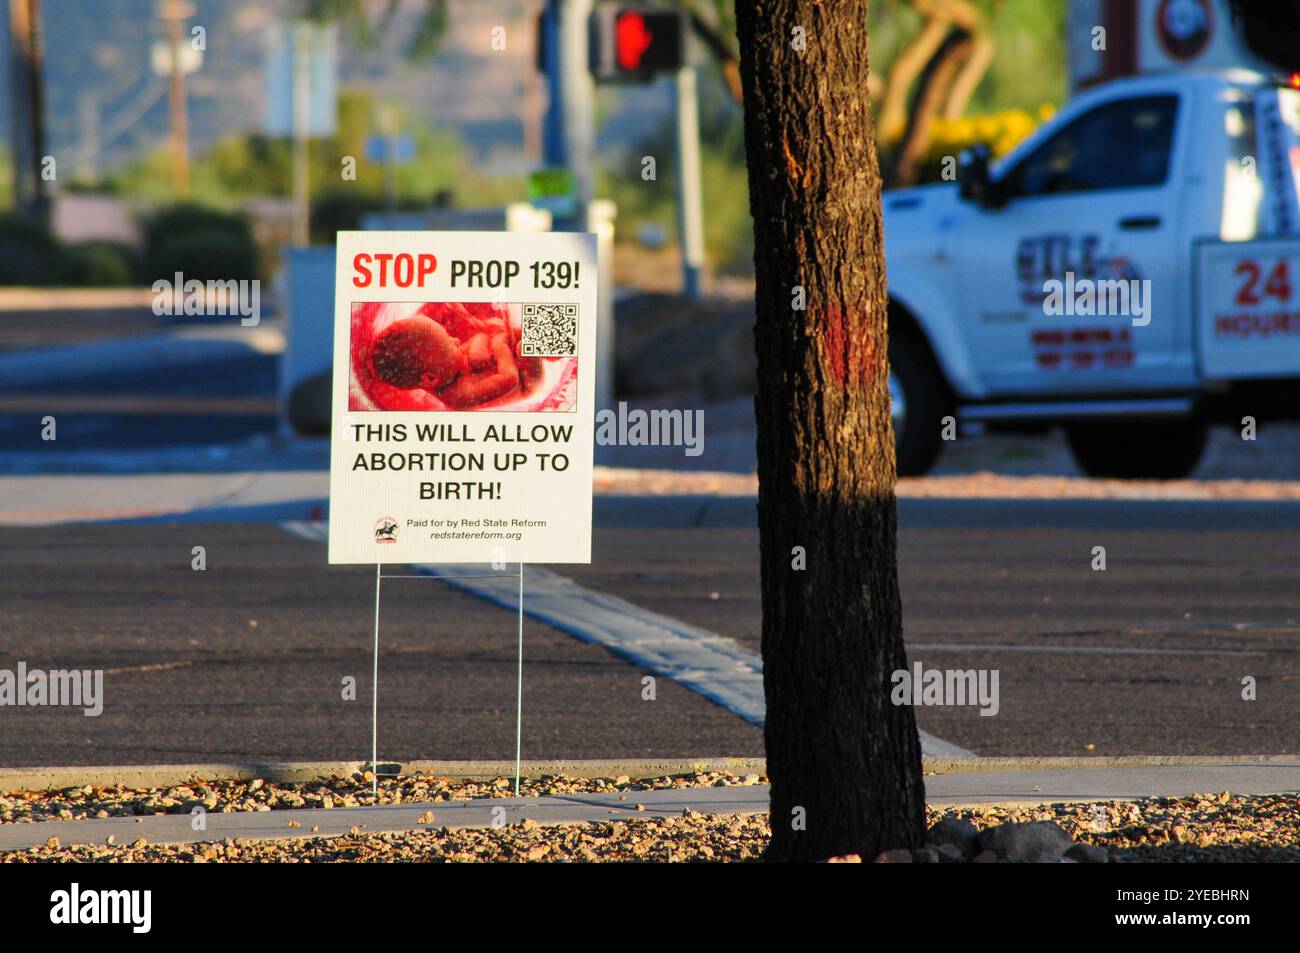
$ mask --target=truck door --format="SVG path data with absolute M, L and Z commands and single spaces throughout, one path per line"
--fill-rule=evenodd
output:
M 1187 277 L 1182 270 L 1188 251 L 1180 245 L 1180 207 L 1182 167 L 1180 97 L 1173 91 L 1109 100 L 1079 114 L 1018 159 L 997 178 L 992 205 L 963 204 L 957 227 L 961 237 L 959 279 L 969 306 L 966 326 L 976 367 L 992 392 L 1000 396 L 1152 391 L 1187 385 L 1193 376 L 1189 330 Z

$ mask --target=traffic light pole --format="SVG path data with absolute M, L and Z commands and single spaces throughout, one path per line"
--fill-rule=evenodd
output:
M 556 224 L 581 231 L 595 232 L 598 240 L 598 286 L 596 366 L 596 405 L 601 409 L 613 407 L 614 393 L 613 240 L 614 207 L 610 202 L 595 202 L 595 84 L 590 71 L 589 24 L 594 5 L 593 0 L 549 0 L 544 12 L 542 40 L 547 64 L 549 101 L 544 134 L 544 160 L 549 168 L 568 168 L 574 183 L 575 214 L 571 222 Z
M 548 74 L 549 103 L 544 144 L 546 165 L 569 169 L 574 179 L 577 221 L 585 222 L 587 205 L 594 196 L 595 105 L 594 100 L 594 82 L 589 70 L 589 20 L 593 7 L 593 0 L 548 0 L 544 41 L 547 45 L 548 62 L 553 65 Z

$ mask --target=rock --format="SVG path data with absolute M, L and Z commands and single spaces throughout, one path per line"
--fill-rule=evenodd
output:
M 874 862 L 877 863 L 912 863 L 912 852 L 902 848 L 885 851 L 878 855 Z
M 940 858 L 941 862 L 961 862 L 965 860 L 965 856 L 960 847 L 950 843 L 940 845 L 935 849 Z
M 914 863 L 934 863 L 936 864 L 940 862 L 940 856 L 936 848 L 924 847 L 912 851 L 912 859 Z
M 1059 858 L 1073 843 L 1069 835 L 1055 823 L 1046 821 L 1020 823 L 1006 823 L 985 830 L 978 836 L 978 844 L 981 850 L 992 851 L 1002 858 L 1018 862 L 1029 861 L 1045 852 Z
M 296 433 L 305 436 L 325 436 L 330 434 L 332 371 L 325 371 L 305 379 L 295 386 L 290 393 L 287 405 L 287 416 L 290 424 Z
M 974 863 L 998 863 L 998 857 L 993 851 L 985 850 L 976 855 L 971 862 Z
M 961 851 L 963 857 L 968 857 L 976 853 L 979 831 L 971 821 L 952 817 L 946 817 L 937 822 L 930 830 L 927 836 L 927 841 L 937 846 L 948 844 L 955 846 Z
M 1065 852 L 1064 857 L 1079 863 L 1109 863 L 1109 852 L 1103 847 L 1087 844 L 1076 844 Z

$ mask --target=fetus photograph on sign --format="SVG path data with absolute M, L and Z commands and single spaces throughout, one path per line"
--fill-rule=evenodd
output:
M 356 302 L 351 310 L 349 404 L 350 411 L 449 411 L 574 412 L 577 405 L 577 305 L 456 302 Z

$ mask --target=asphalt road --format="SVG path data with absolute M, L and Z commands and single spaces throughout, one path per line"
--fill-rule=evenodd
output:
M 918 708 L 921 728 L 980 755 L 1293 754 L 1300 752 L 1300 654 L 1300 538 L 1292 519 L 1235 521 L 1214 504 L 1205 504 L 1213 519 L 1172 521 L 1178 507 L 1152 503 L 1119 519 L 1063 519 L 1068 503 L 1036 510 L 1037 516 L 970 525 L 973 504 L 932 508 L 927 519 L 906 518 L 899 546 L 909 656 L 928 667 L 998 669 L 1001 710 L 985 718 L 974 709 Z M 324 548 L 265 525 L 101 525 L 0 529 L 0 666 L 105 668 L 107 705 L 98 719 L 60 709 L 0 708 L 0 765 L 366 758 L 369 753 L 370 650 L 374 575 L 367 567 L 326 567 Z M 380 756 L 391 760 L 513 757 L 515 631 L 513 615 L 427 578 L 385 582 L 380 663 Z M 605 651 L 530 620 L 525 626 L 525 758 L 747 756 L 762 754 L 761 731 L 699 696 L 660 678 L 655 702 L 641 699 L 643 672 Z M 748 528 L 598 530 L 592 567 L 555 567 L 581 583 L 758 647 L 757 532 Z M 206 546 L 208 571 L 190 570 L 194 545 Z M 1106 546 L 1108 570 L 1092 572 L 1092 548 Z M 1257 701 L 1241 700 L 1244 676 L 1257 679 Z M 341 679 L 357 680 L 357 700 L 341 699 Z
M 328 567 L 323 546 L 293 538 L 278 527 L 258 525 L 95 525 L 0 530 L 0 668 L 105 668 L 105 707 L 100 717 L 54 708 L 0 708 L 0 765 L 174 763 L 210 760 L 368 759 L 370 752 L 370 703 L 374 573 L 369 567 Z M 517 629 L 513 615 L 431 579 L 387 581 L 381 619 L 380 758 L 514 758 Z M 529 621 L 525 628 L 523 753 L 527 758 L 666 757 L 761 754 L 761 732 L 689 690 L 661 678 L 654 702 L 641 700 L 643 673 L 599 648 Z M 206 547 L 207 571 L 191 570 L 191 549 Z M 356 678 L 356 701 L 343 701 L 343 678 Z

